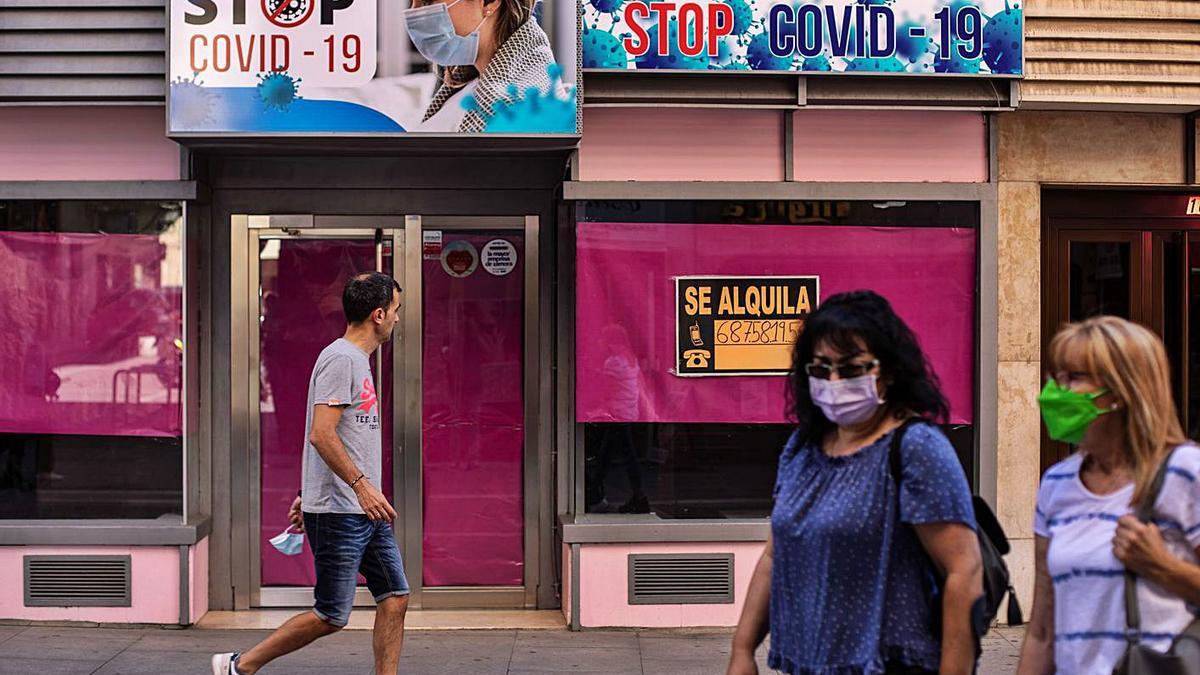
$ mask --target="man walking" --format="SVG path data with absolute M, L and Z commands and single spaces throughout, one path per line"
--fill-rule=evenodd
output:
M 309 386 L 302 490 L 292 505 L 289 518 L 307 533 L 314 558 L 316 577 L 313 610 L 293 617 L 262 642 L 244 653 L 215 654 L 212 659 L 212 675 L 252 675 L 272 660 L 299 649 L 321 637 L 335 633 L 348 623 L 356 587 L 356 573 L 362 573 L 377 604 L 373 641 L 376 675 L 396 675 L 401 648 L 409 589 L 391 524 L 397 515 L 380 490 L 382 452 L 381 415 L 370 368 L 370 354 L 390 339 L 399 315 L 401 289 L 392 278 L 377 271 L 353 276 L 344 287 L 342 302 L 347 324 L 345 334 L 322 351 L 313 369 Z

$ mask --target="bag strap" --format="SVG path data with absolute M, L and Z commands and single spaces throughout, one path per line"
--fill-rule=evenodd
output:
M 897 496 L 899 496 L 899 492 L 902 476 L 902 464 L 901 449 L 903 438 L 908 428 L 917 422 L 918 418 L 910 417 L 894 430 L 889 446 L 889 462 L 890 472 L 897 489 Z
M 1126 616 L 1126 639 L 1132 645 L 1140 643 L 1140 609 L 1136 591 L 1136 583 L 1137 575 L 1126 568 L 1125 574 L 1124 593 Z M 1143 523 L 1152 522 L 1155 505 L 1161 492 L 1170 460 L 1175 450 L 1174 448 L 1167 452 L 1152 481 L 1148 491 L 1136 511 L 1136 517 Z

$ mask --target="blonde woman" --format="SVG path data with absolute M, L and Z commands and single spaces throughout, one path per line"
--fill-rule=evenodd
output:
M 1190 607 L 1200 605 L 1200 449 L 1184 439 L 1172 397 L 1168 363 L 1162 341 L 1148 329 L 1120 318 L 1104 316 L 1065 326 L 1050 343 L 1050 376 L 1038 402 L 1050 437 L 1078 445 L 1078 452 L 1047 470 L 1040 486 L 1035 517 L 1036 581 L 1032 616 L 1021 654 L 1018 675 L 1053 673 L 1110 675 L 1127 648 L 1124 585 L 1125 568 L 1136 573 L 1142 644 L 1163 652 L 1194 617 Z M 1153 523 L 1143 524 L 1131 513 L 1143 500 L 1162 461 L 1169 461 L 1166 477 L 1155 505 Z

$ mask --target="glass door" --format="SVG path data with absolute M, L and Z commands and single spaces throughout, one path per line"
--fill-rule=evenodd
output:
M 314 575 L 312 557 L 307 545 L 299 556 L 284 556 L 266 542 L 287 527 L 286 514 L 300 486 L 307 403 L 308 380 L 319 352 L 344 333 L 346 325 L 341 303 L 342 288 L 350 276 L 366 271 L 381 270 L 403 281 L 400 269 L 403 234 L 402 230 L 360 227 L 377 223 L 378 219 L 340 219 L 360 228 L 286 229 L 250 229 L 250 285 L 254 315 L 249 329 L 251 346 L 257 345 L 257 377 L 248 375 L 257 382 L 257 397 L 252 384 L 250 395 L 258 403 L 250 418 L 257 421 L 257 458 L 252 458 L 252 466 L 257 466 L 257 504 L 252 504 L 252 537 L 258 547 L 251 560 L 257 564 L 258 596 L 256 606 L 310 604 Z M 383 492 L 395 505 L 398 494 L 394 489 L 393 452 L 396 429 L 394 338 L 373 356 L 373 372 L 383 439 Z
M 526 544 L 537 535 L 526 532 L 526 249 L 524 219 L 441 219 L 421 218 L 421 319 L 420 446 L 419 493 L 421 497 L 420 532 L 420 605 L 426 607 L 526 606 Z

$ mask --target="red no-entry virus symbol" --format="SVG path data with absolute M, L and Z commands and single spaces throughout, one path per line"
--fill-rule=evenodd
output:
M 262 9 L 265 17 L 273 24 L 284 28 L 296 27 L 302 24 L 311 16 L 314 5 L 314 0 L 262 0 Z

